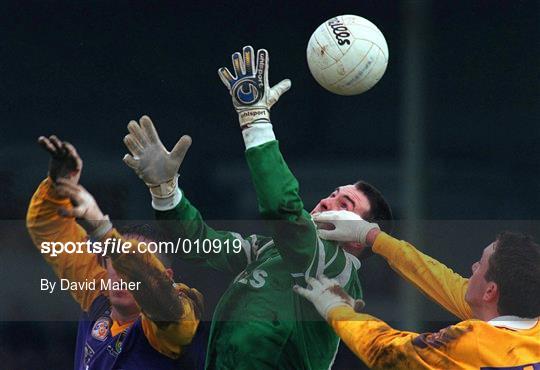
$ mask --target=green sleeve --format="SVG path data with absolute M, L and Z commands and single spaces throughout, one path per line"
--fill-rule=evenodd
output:
M 166 233 L 167 237 L 175 240 L 182 239 L 190 239 L 193 245 L 196 240 L 202 245 L 203 240 L 219 240 L 222 247 L 220 253 L 198 253 L 194 247 L 188 254 L 180 247 L 177 254 L 181 258 L 185 260 L 191 261 L 216 270 L 228 272 L 236 274 L 243 270 L 251 260 L 256 251 L 254 248 L 258 241 L 257 235 L 253 235 L 247 238 L 243 238 L 240 234 L 228 231 L 219 231 L 212 228 L 205 223 L 200 213 L 189 201 L 183 193 L 181 201 L 175 208 L 167 211 L 156 211 L 156 217 L 159 222 L 160 226 Z M 234 253 L 232 249 L 234 240 L 240 240 L 242 247 L 241 253 Z M 230 246 L 229 251 L 223 247 L 227 244 Z
M 333 242 L 326 242 L 318 238 L 315 225 L 312 220 L 310 215 L 305 209 L 299 193 L 299 186 L 298 182 L 288 167 L 279 149 L 278 142 L 274 140 L 251 148 L 245 152 L 258 200 L 259 210 L 263 218 L 269 221 L 273 234 L 275 244 L 284 260 L 288 265 L 291 273 L 307 276 L 318 276 L 323 273 L 330 277 L 337 278 L 344 286 L 349 281 L 352 274 L 359 266 L 359 262 L 354 256 L 347 254 Z

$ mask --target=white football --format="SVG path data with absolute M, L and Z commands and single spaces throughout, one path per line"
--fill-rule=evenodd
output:
M 310 72 L 319 84 L 330 92 L 341 95 L 354 95 L 363 93 L 373 87 L 381 78 L 385 72 L 389 56 L 387 43 L 381 31 L 370 21 L 359 16 L 351 15 L 342 15 L 330 19 L 319 26 L 312 35 L 307 45 L 307 59 Z

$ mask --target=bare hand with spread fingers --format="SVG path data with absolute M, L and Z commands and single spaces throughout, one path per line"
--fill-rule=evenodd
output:
M 79 219 L 81 224 L 90 235 L 99 237 L 111 229 L 112 225 L 109 220 L 108 216 L 103 214 L 92 195 L 82 186 L 78 184 L 82 172 L 83 162 L 74 146 L 66 141 L 61 141 L 55 134 L 48 137 L 40 136 L 38 140 L 39 145 L 47 151 L 51 156 L 49 167 L 49 176 L 53 181 L 57 194 L 62 197 L 69 198 L 74 207 L 70 208 L 58 208 L 58 214 L 65 217 L 74 217 Z
M 49 177 L 56 183 L 58 179 L 62 178 L 66 179 L 73 184 L 77 184 L 80 178 L 83 165 L 83 162 L 73 145 L 66 141 L 61 141 L 55 134 L 48 137 L 40 136 L 38 140 L 39 145 L 50 154 L 51 157 L 49 165 Z

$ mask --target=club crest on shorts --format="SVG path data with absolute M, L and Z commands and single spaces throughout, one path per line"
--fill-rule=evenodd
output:
M 92 337 L 96 339 L 101 341 L 105 340 L 109 332 L 110 328 L 110 318 L 106 317 L 100 317 L 95 323 L 92 329 Z

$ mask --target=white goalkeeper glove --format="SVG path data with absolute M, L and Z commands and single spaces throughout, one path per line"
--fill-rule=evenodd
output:
M 269 86 L 268 76 L 269 62 L 269 56 L 267 50 L 260 48 L 257 52 L 256 68 L 255 69 L 254 50 L 250 45 L 243 48 L 243 55 L 236 51 L 232 56 L 232 60 L 235 76 L 225 67 L 219 69 L 218 74 L 232 96 L 232 102 L 239 116 L 240 126 L 243 129 L 260 120 L 264 122 L 268 122 L 270 117 L 269 109 L 277 102 L 281 95 L 291 88 L 291 81 L 288 79 L 283 80 L 273 87 Z
M 176 144 L 171 152 L 167 151 L 162 143 L 152 122 L 148 116 L 143 116 L 139 121 L 140 125 L 135 121 L 131 121 L 128 125 L 129 134 L 125 136 L 124 142 L 131 154 L 126 154 L 123 159 L 126 164 L 133 169 L 138 176 L 144 181 L 149 188 L 153 197 L 158 198 L 168 198 L 172 196 L 177 189 L 177 179 L 180 166 L 191 144 L 191 138 L 186 135 L 182 136 Z
M 319 313 L 323 318 L 328 319 L 328 314 L 331 309 L 340 306 L 349 306 L 356 312 L 360 312 L 365 306 L 365 302 L 362 300 L 356 300 L 349 295 L 347 293 L 339 284 L 336 280 L 329 279 L 323 275 L 319 279 L 309 278 L 306 280 L 311 287 L 311 289 L 302 288 L 296 284 L 293 288 L 294 291 L 312 302 Z
M 369 232 L 373 229 L 380 230 L 378 224 L 365 221 L 358 214 L 348 211 L 327 211 L 312 215 L 313 220 L 318 226 L 317 232 L 322 239 L 331 240 L 342 242 L 352 242 L 359 243 L 364 246 L 366 245 L 366 238 Z M 330 224 L 334 226 L 334 229 L 330 230 L 321 227 L 325 224 Z

